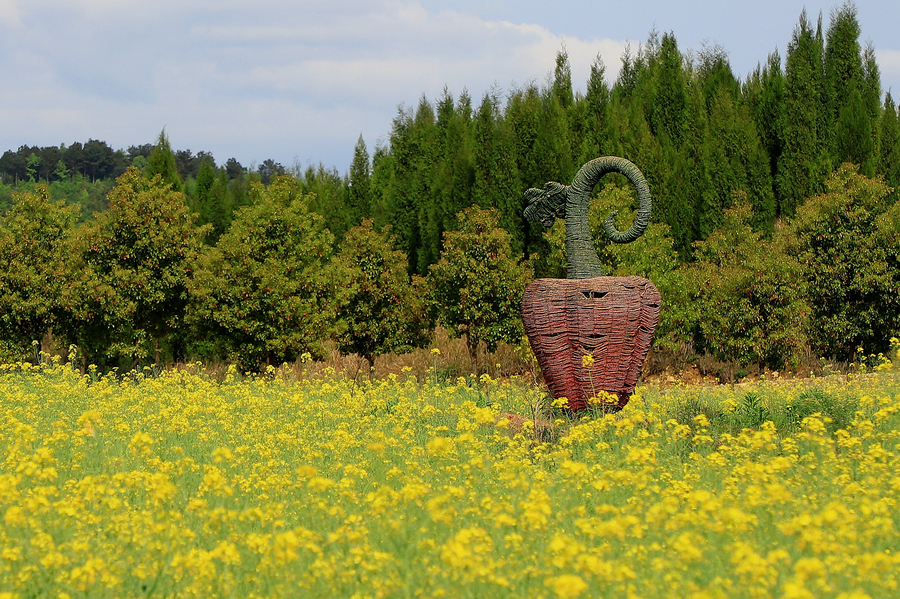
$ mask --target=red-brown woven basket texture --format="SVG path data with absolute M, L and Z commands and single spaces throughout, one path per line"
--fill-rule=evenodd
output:
M 601 390 L 618 395 L 618 403 L 607 405 L 610 412 L 623 408 L 633 392 L 652 341 L 659 317 L 661 300 L 657 288 L 647 279 L 635 276 L 623 277 L 599 277 L 587 279 L 537 279 L 530 284 L 523 295 L 522 314 L 525 330 L 553 398 L 567 397 L 570 410 L 585 410 L 589 400 Z M 591 355 L 595 361 L 591 367 L 583 367 L 584 355 Z

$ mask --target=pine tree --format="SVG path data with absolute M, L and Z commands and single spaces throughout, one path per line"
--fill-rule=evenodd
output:
M 900 117 L 890 91 L 885 98 L 882 116 L 880 123 L 880 141 L 878 165 L 878 172 L 884 175 L 886 183 L 894 188 L 894 198 L 898 196 L 897 188 L 900 187 Z
M 875 58 L 874 49 L 870 43 L 863 49 L 863 88 L 861 92 L 863 103 L 868 115 L 873 135 L 873 143 L 872 168 L 877 168 L 877 156 L 879 152 L 880 143 L 878 134 L 881 115 L 881 102 L 882 96 L 879 70 Z M 874 176 L 874 171 L 870 171 L 869 176 Z
M 874 119 L 877 115 L 877 102 L 874 111 L 866 103 L 871 83 L 866 81 L 865 72 L 859 40 L 860 31 L 855 4 L 847 2 L 832 13 L 831 22 L 826 35 L 827 44 L 824 57 L 826 113 L 829 122 L 824 131 L 827 141 L 832 165 L 850 162 L 861 165 L 861 172 L 869 176 L 874 175 Z M 877 89 L 877 70 L 874 74 Z
M 572 82 L 571 69 L 567 52 L 564 48 L 557 52 L 556 58 L 553 82 L 553 95 L 564 110 L 568 110 L 574 103 L 574 98 L 572 86 Z
M 438 261 L 443 233 L 457 228 L 456 213 L 471 204 L 471 194 L 474 181 L 472 122 L 468 96 L 464 91 L 457 104 L 446 87 L 437 105 L 436 133 L 434 140 L 435 161 L 431 188 L 432 200 L 426 210 L 428 219 L 422 224 L 422 235 L 427 254 L 419 260 L 427 265 Z
M 512 135 L 519 174 L 523 185 L 527 187 L 541 187 L 547 181 L 545 172 L 542 162 L 546 158 L 539 153 L 538 141 L 541 104 L 540 90 L 533 82 L 523 88 L 513 89 L 508 97 L 505 113 L 505 118 Z
M 823 132 L 821 128 L 823 87 L 822 43 L 820 34 L 814 32 L 804 9 L 788 47 L 785 74 L 785 92 L 784 107 L 781 113 L 782 152 L 779 158 L 776 181 L 778 206 L 777 215 L 791 216 L 806 198 L 819 191 L 830 168 Z
M 575 162 L 582 164 L 594 158 L 607 154 L 605 147 L 608 134 L 607 127 L 607 110 L 610 100 L 610 89 L 605 79 L 605 66 L 599 53 L 592 64 L 585 96 L 582 103 L 583 107 L 581 122 L 582 135 L 580 147 L 578 151 L 579 159 Z
M 433 105 L 423 96 L 417 108 L 413 125 L 414 143 L 416 149 L 415 168 L 408 173 L 408 180 L 412 190 L 411 199 L 416 221 L 416 230 L 418 234 L 418 245 L 416 249 L 416 272 L 423 274 L 427 272 L 428 265 L 438 260 L 440 247 L 440 238 L 428 233 L 436 230 L 435 224 L 438 220 L 439 191 L 434 186 L 436 174 L 440 171 L 440 165 L 445 158 L 438 150 L 439 145 L 437 121 Z
M 369 154 L 361 134 L 354 149 L 354 156 L 350 167 L 348 197 L 348 207 L 351 214 L 351 225 L 356 226 L 365 218 L 369 217 L 371 212 L 369 192 L 371 175 L 370 168 Z
M 207 214 L 212 227 L 206 237 L 207 243 L 215 244 L 218 240 L 229 228 L 234 212 L 233 200 L 229 191 L 229 182 L 225 171 L 221 170 L 210 186 L 208 198 L 209 210 Z
M 706 207 L 706 212 L 699 215 L 698 239 L 704 239 L 721 224 L 725 209 L 732 207 L 732 193 L 738 190 L 744 191 L 753 209 L 752 225 L 758 230 L 771 232 L 775 218 L 775 202 L 772 179 L 767 155 L 757 132 L 749 107 L 744 104 L 740 96 L 734 96 L 731 81 L 723 79 L 717 91 L 712 92 L 706 137 L 704 142 L 703 169 L 709 173 L 711 190 L 704 190 L 703 195 L 709 193 L 714 199 L 714 205 Z M 706 86 L 708 93 L 716 88 Z
M 207 158 L 202 161 L 197 174 L 193 203 L 194 211 L 199 214 L 198 224 L 204 224 L 212 222 L 211 216 L 212 208 L 210 200 L 210 190 L 215 180 L 215 169 L 211 160 Z
M 308 166 L 300 182 L 300 188 L 304 194 L 309 196 L 308 203 L 309 209 L 324 217 L 327 228 L 335 235 L 342 236 L 352 225 L 353 212 L 348 209 L 348 199 L 349 181 L 347 176 L 341 176 L 336 168 L 327 168 L 321 163 L 316 167 Z
M 785 84 L 780 55 L 776 49 L 768 58 L 766 66 L 755 70 L 744 87 L 746 99 L 753 112 L 756 128 L 768 158 L 770 178 L 775 179 L 777 172 L 777 167 L 782 150 L 781 113 L 784 100 Z
M 682 56 L 678 48 L 676 39 L 671 32 L 663 35 L 659 51 L 655 58 L 657 65 L 655 92 L 650 109 L 650 123 L 655 135 L 663 137 L 665 141 L 678 147 L 682 142 L 686 120 L 687 96 Z
M 387 217 L 386 222 L 392 225 L 397 236 L 398 248 L 407 254 L 410 264 L 410 273 L 418 272 L 421 237 L 419 227 L 419 210 L 420 201 L 417 195 L 417 178 L 421 179 L 421 174 L 417 173 L 422 161 L 420 132 L 413 117 L 412 110 L 401 106 L 393 122 L 390 140 L 390 151 L 378 166 L 379 170 L 384 169 L 383 200 Z M 420 104 L 420 114 L 424 119 L 424 107 Z
M 496 94 L 486 93 L 479 108 L 475 122 L 475 181 L 472 192 L 472 202 L 483 208 L 497 208 L 500 212 L 500 225 L 511 235 L 514 252 L 521 253 L 524 249 L 524 220 L 520 211 L 522 191 L 513 149 L 513 140 L 499 109 L 499 100 Z
M 181 192 L 184 188 L 183 183 L 178 173 L 174 155 L 164 128 L 160 134 L 156 145 L 148 157 L 147 167 L 144 172 L 145 175 L 149 180 L 158 175 L 163 183 L 174 191 Z

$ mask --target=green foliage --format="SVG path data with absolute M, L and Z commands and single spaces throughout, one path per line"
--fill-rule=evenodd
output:
M 520 199 L 523 191 L 513 150 L 513 140 L 507 124 L 500 114 L 499 99 L 494 95 L 486 94 L 479 108 L 474 122 L 475 138 L 474 172 L 475 180 L 472 192 L 472 202 L 483 208 L 499 208 L 499 224 L 509 233 L 512 251 L 519 254 L 524 250 L 522 205 Z M 554 158 L 553 153 L 543 157 L 548 161 Z
M 418 276 L 412 282 L 407 272 L 407 257 L 402 251 L 394 249 L 394 236 L 390 234 L 390 226 L 379 232 L 374 229 L 371 218 L 349 230 L 342 240 L 335 260 L 340 279 L 349 295 L 337 314 L 345 328 L 336 336 L 342 353 L 356 353 L 367 360 L 371 369 L 376 357 L 390 352 L 403 353 L 423 346 L 428 342 L 430 327 L 424 315 L 424 286 Z
M 371 214 L 370 203 L 370 190 L 371 168 L 368 151 L 361 134 L 354 149 L 354 155 L 349 174 L 348 205 L 351 225 L 358 225 L 362 219 Z
M 15 193 L 15 203 L 9 212 L 0 219 L 0 339 L 11 347 L 6 353 L 17 353 L 20 358 L 32 353 L 32 342 L 41 340 L 56 323 L 56 316 L 60 308 L 61 288 L 71 272 L 67 266 L 65 243 L 77 218 L 77 208 L 67 207 L 63 201 L 51 201 L 47 185 L 38 185 L 34 192 Z
M 206 239 L 207 243 L 214 244 L 227 229 L 231 219 L 232 213 L 231 200 L 229 196 L 227 175 L 224 170 L 217 176 L 215 168 L 211 159 L 206 158 L 201 161 L 196 181 L 194 196 L 194 209 L 199 216 L 198 221 L 200 225 L 211 224 Z
M 130 367 L 154 352 L 157 364 L 160 360 L 159 342 L 180 328 L 187 303 L 187 286 L 193 264 L 197 259 L 205 229 L 197 228 L 183 194 L 175 191 L 158 176 L 148 181 L 137 168 L 129 168 L 118 180 L 108 197 L 109 209 L 78 230 L 72 241 L 71 252 L 74 281 L 63 290 L 62 331 L 67 338 L 78 345 L 87 361 L 101 365 L 112 364 L 119 358 L 131 359 Z
M 824 59 L 825 81 L 825 109 L 832 126 L 825 129 L 831 155 L 831 164 L 836 165 L 846 162 L 859 163 L 862 174 L 873 177 L 875 166 L 875 132 L 880 92 L 877 70 L 870 71 L 864 63 L 864 56 L 859 43 L 860 31 L 855 4 L 847 2 L 832 12 L 831 21 L 827 34 Z
M 149 180 L 158 175 L 163 183 L 174 191 L 179 192 L 183 191 L 184 186 L 177 169 L 174 152 L 172 150 L 165 130 L 161 131 L 156 145 L 150 154 L 147 160 L 147 165 L 143 172 Z
M 663 223 L 651 223 L 639 239 L 629 244 L 614 244 L 607 247 L 614 260 L 613 276 L 637 275 L 651 280 L 659 290 L 662 300 L 660 318 L 654 338 L 656 346 L 672 351 L 680 351 L 690 346 L 694 324 L 697 317 L 697 308 L 689 298 L 683 273 L 679 268 L 680 262 L 667 226 Z
M 199 213 L 201 221 L 210 214 L 209 193 L 215 179 L 215 170 L 211 160 L 207 159 L 201 162 L 195 183 L 194 198 L 194 205 L 195 211 Z
M 335 168 L 329 169 L 320 164 L 316 167 L 308 166 L 302 177 L 298 177 L 300 189 L 307 198 L 307 204 L 310 210 L 320 215 L 324 218 L 325 225 L 338 239 L 351 227 L 357 224 L 362 215 L 351 209 L 349 202 L 350 185 L 348 177 L 342 177 Z
M 659 51 L 654 57 L 658 62 L 654 84 L 655 93 L 647 108 L 649 112 L 649 121 L 655 134 L 676 146 L 680 145 L 685 132 L 687 101 L 687 94 L 682 63 L 683 59 L 673 34 L 667 33 L 663 35 Z
M 698 397 L 696 391 L 665 401 L 667 416 L 684 425 L 696 425 L 698 416 L 704 417 L 710 422 L 708 433 L 715 437 L 739 434 L 746 429 L 764 429 L 769 421 L 781 435 L 792 435 L 804 429 L 804 419 L 811 418 L 820 419 L 824 430 L 831 434 L 838 430 L 851 430 L 862 406 L 858 394 L 845 389 L 841 392 L 827 391 L 813 386 L 805 388 L 794 388 L 789 392 L 764 383 L 755 385 L 738 397 L 734 395 L 734 389 L 728 392 L 731 406 L 723 405 L 720 398 Z
M 770 54 L 765 67 L 759 67 L 752 73 L 743 89 L 744 96 L 754 116 L 754 120 L 760 139 L 768 158 L 770 175 L 774 177 L 783 147 L 783 134 L 781 128 L 784 122 L 781 115 L 784 101 L 785 81 L 781 66 L 781 57 L 777 50 Z
M 498 342 L 518 343 L 524 335 L 520 318 L 520 301 L 525 288 L 533 276 L 531 262 L 518 260 L 511 250 L 510 234 L 499 227 L 500 215 L 496 209 L 483 210 L 472 206 L 459 214 L 459 230 L 446 232 L 440 261 L 429 268 L 427 309 L 452 337 L 465 336 L 474 371 L 478 372 L 477 353 L 479 344 L 484 341 L 490 351 L 495 350 Z
M 723 225 L 704 241 L 695 243 L 695 262 L 685 267 L 684 274 L 696 318 L 696 351 L 712 353 L 717 359 L 736 361 L 743 364 L 757 364 L 779 369 L 797 362 L 806 349 L 805 322 L 808 310 L 802 295 L 802 286 L 798 284 L 799 268 L 795 260 L 776 243 L 766 241 L 751 225 L 753 217 L 750 207 L 738 201 L 737 208 L 726 210 Z
M 580 164 L 601 155 L 620 155 L 636 163 L 646 176 L 654 199 L 654 222 L 637 244 L 597 247 L 613 274 L 644 274 L 658 286 L 664 298 L 656 345 L 674 349 L 690 346 L 735 360 L 774 365 L 792 362 L 803 351 L 802 316 L 812 306 L 817 317 L 808 321 L 816 352 L 847 358 L 859 344 L 875 350 L 898 328 L 892 296 L 897 261 L 896 189 L 865 214 L 835 215 L 833 225 L 815 224 L 821 248 L 803 250 L 810 264 L 826 263 L 837 280 L 807 264 L 799 287 L 786 291 L 802 243 L 791 236 L 807 225 L 783 226 L 810 197 L 823 192 L 830 171 L 843 160 L 858 164 L 859 175 L 882 175 L 889 186 L 900 187 L 900 115 L 890 93 L 882 104 L 878 68 L 871 45 L 862 47 L 856 6 L 846 2 L 833 10 L 827 32 L 803 12 L 788 44 L 784 65 L 777 50 L 742 83 L 734 75 L 725 50 L 716 46 L 683 55 L 673 33 L 652 33 L 636 54 L 627 49 L 617 83 L 610 88 L 600 56 L 593 62 L 585 94 L 574 93 L 569 56 L 562 48 L 543 86 L 530 82 L 503 95 L 493 88 L 475 105 L 464 90 L 456 101 L 446 88 L 434 103 L 422 96 L 416 106 L 399 108 L 388 142 L 375 147 L 371 158 L 360 136 L 347 175 L 321 165 L 293 169 L 300 183 L 278 201 L 287 206 L 302 194 L 304 204 L 337 239 L 368 217 L 376 230 L 390 224 L 410 273 L 426 274 L 442 255 L 445 233 L 460 228 L 457 215 L 471 205 L 499 210 L 499 226 L 509 234 L 511 259 L 523 256 L 541 276 L 565 277 L 562 225 L 548 232 L 522 219 L 522 191 L 552 181 L 569 183 Z M 236 210 L 267 194 L 249 180 L 266 182 L 284 168 L 269 159 L 251 175 L 233 158 L 217 171 L 210 155 L 172 151 L 164 130 L 156 143 L 115 151 L 99 140 L 43 148 L 24 146 L 0 155 L 0 214 L 15 205 L 14 192 L 37 192 L 37 182 L 49 181 L 49 198 L 82 206 L 81 219 L 108 208 L 104 196 L 129 161 L 174 190 L 187 189 L 200 224 L 210 224 L 204 242 L 214 244 L 228 229 Z M 100 281 L 94 296 L 111 298 L 89 311 L 103 325 L 85 334 L 103 357 L 130 317 L 111 287 Z M 598 185 L 597 211 L 592 208 L 592 227 L 597 228 L 596 212 L 633 207 L 633 199 L 615 175 Z M 751 206 L 747 223 L 725 212 L 735 207 L 735 195 Z M 210 344 L 207 352 L 236 356 L 235 344 Z M 765 248 L 763 252 L 724 249 L 731 242 Z M 721 246 L 729 260 L 710 257 L 709 248 Z M 731 225 L 739 226 L 742 239 L 722 233 Z M 123 348 L 137 345 L 129 331 Z M 277 351 L 252 360 L 275 360 Z M 105 322 L 99 315 L 123 313 Z M 848 338 L 841 327 L 853 322 Z
M 820 191 L 830 168 L 826 142 L 826 113 L 824 105 L 823 42 L 820 29 L 818 33 L 814 32 L 804 9 L 789 46 L 786 62 L 784 104 L 780 113 L 782 120 L 779 127 L 783 141 L 781 154 L 778 161 L 776 183 L 779 215 L 792 216 L 806 198 Z
M 867 353 L 887 352 L 890 336 L 900 329 L 900 263 L 897 258 L 900 245 L 900 206 L 889 202 L 891 189 L 881 179 L 871 179 L 860 174 L 857 166 L 845 164 L 827 180 L 825 193 L 808 200 L 790 226 L 790 250 L 798 258 L 807 287 L 811 309 L 810 334 L 817 354 L 849 361 L 860 346 Z
M 27 177 L 30 182 L 34 183 L 35 181 L 36 174 L 41 164 L 42 159 L 34 153 L 31 153 L 27 159 L 26 174 Z
M 306 352 L 318 359 L 325 357 L 322 341 L 334 333 L 344 282 L 338 279 L 329 263 L 334 237 L 324 226 L 322 217 L 310 211 L 298 181 L 291 176 L 280 176 L 265 189 L 260 183 L 252 183 L 250 192 L 255 203 L 238 211 L 230 228 L 220 239 L 216 247 L 207 249 L 198 264 L 191 286 L 191 307 L 187 318 L 197 338 L 206 341 L 205 345 L 198 343 L 193 350 L 203 354 L 224 357 L 246 370 L 255 370 L 261 366 L 294 360 Z
M 880 124 L 880 140 L 878 172 L 882 173 L 888 185 L 894 187 L 893 197 L 897 198 L 897 188 L 900 184 L 900 118 L 893 97 L 888 93 L 885 98 L 883 112 Z
M 605 148 L 608 144 L 608 138 L 607 112 L 611 96 L 610 90 L 605 78 L 605 65 L 599 53 L 592 64 L 584 101 L 575 105 L 578 111 L 573 111 L 576 116 L 577 130 L 575 142 L 578 148 L 578 158 L 575 164 L 582 164 L 599 156 L 606 155 Z M 534 182 L 528 184 L 533 187 L 541 184 Z

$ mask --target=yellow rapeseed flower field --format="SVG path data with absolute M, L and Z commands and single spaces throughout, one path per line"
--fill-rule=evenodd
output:
M 520 381 L 473 380 L 439 384 L 398 377 L 362 384 L 332 375 L 297 381 L 276 375 L 218 382 L 201 375 L 172 370 L 154 378 L 81 376 L 62 366 L 16 366 L 0 371 L 0 597 L 401 597 L 866 598 L 900 597 L 900 400 L 896 370 L 803 382 L 771 381 L 741 387 L 641 389 L 621 413 L 558 421 L 554 432 L 537 441 L 528 422 L 521 428 L 500 412 L 530 416 L 542 395 Z M 853 406 L 845 421 L 812 408 L 831 397 Z M 755 426 L 724 428 L 720 423 L 760 417 Z

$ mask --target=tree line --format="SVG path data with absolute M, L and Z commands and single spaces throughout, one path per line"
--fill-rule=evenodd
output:
M 50 334 L 57 346 L 69 344 L 68 357 L 86 366 L 129 369 L 189 359 L 227 360 L 249 371 L 303 357 L 323 359 L 323 341 L 334 340 L 343 352 L 359 354 L 371 364 L 383 353 L 407 351 L 428 343 L 436 322 L 446 325 L 453 335 L 466 335 L 474 365 L 482 341 L 492 350 L 500 340 L 519 341 L 518 300 L 532 274 L 528 263 L 511 253 L 508 234 L 498 226 L 499 212 L 474 208 L 460 215 L 461 230 L 448 235 L 445 252 L 449 258 L 435 265 L 427 278 L 408 276 L 406 254 L 396 249 L 390 226 L 377 231 L 369 219 L 348 231 L 338 243 L 321 216 L 309 209 L 311 198 L 292 175 L 279 175 L 267 185 L 251 180 L 248 191 L 250 202 L 236 212 L 228 229 L 213 244 L 207 243 L 213 224 L 199 225 L 184 193 L 160 172 L 149 176 L 130 166 L 108 194 L 108 208 L 91 220 L 78 223 L 78 208 L 50 198 L 47 184 L 40 184 L 32 191 L 16 192 L 16 202 L 0 221 L 0 341 L 4 359 L 25 359 Z
M 827 28 L 801 14 L 783 62 L 776 51 L 742 82 L 732 72 L 724 49 L 713 47 L 685 56 L 672 34 L 652 35 L 636 52 L 626 51 L 618 81 L 608 86 L 602 60 L 595 60 L 585 94 L 574 94 L 566 52 L 558 53 L 554 72 L 544 87 L 530 83 L 501 97 L 498 90 L 489 91 L 476 106 L 465 92 L 456 99 L 447 91 L 434 103 L 423 97 L 415 109 L 399 108 L 388 145 L 376 147 L 372 156 L 360 137 L 347 175 L 322 166 L 288 169 L 270 160 L 251 173 L 233 161 L 217 167 L 211 156 L 200 153 L 193 167 L 170 148 L 165 135 L 133 155 L 132 167 L 106 188 L 109 206 L 76 227 L 69 212 L 55 226 L 67 260 L 109 247 L 74 270 L 97 275 L 93 283 L 68 283 L 69 301 L 54 308 L 54 329 L 96 360 L 141 360 L 155 354 L 215 356 L 256 364 L 319 351 L 321 339 L 371 327 L 360 315 L 379 313 L 373 303 L 381 286 L 410 311 L 406 316 L 369 318 L 395 327 L 398 341 L 340 345 L 367 357 L 421 344 L 435 321 L 469 338 L 470 351 L 481 341 L 515 340 L 518 329 L 502 287 L 493 288 L 504 304 L 447 295 L 466 286 L 462 279 L 442 288 L 434 273 L 464 272 L 503 256 L 495 271 L 515 273 L 505 284 L 515 292 L 532 276 L 565 277 L 564 232 L 559 225 L 547 231 L 522 219 L 522 191 L 555 180 L 567 183 L 584 161 L 606 154 L 626 156 L 642 169 L 654 195 L 654 220 L 643 239 L 629 246 L 597 246 L 614 274 L 644 274 L 659 286 L 665 301 L 656 346 L 675 352 L 780 368 L 816 356 L 851 360 L 858 351 L 887 351 L 889 337 L 900 330 L 897 201 L 900 172 L 900 125 L 891 93 L 882 95 L 872 47 L 861 47 L 855 6 L 848 3 L 834 10 Z M 156 198 L 173 212 L 158 224 L 168 232 L 181 222 L 185 261 L 165 276 L 150 269 L 135 279 L 132 298 L 116 296 L 129 286 L 103 278 L 128 271 L 108 260 L 134 260 L 135 254 L 116 245 L 154 237 L 149 229 L 122 237 L 120 220 L 130 218 L 124 206 L 139 197 Z M 179 291 L 172 318 L 134 325 L 126 314 L 153 312 L 141 303 L 145 286 L 160 279 Z M 596 191 L 592 219 L 615 209 L 625 215 L 636 202 L 622 179 L 610 175 Z M 59 209 L 51 176 L 47 187 L 26 183 L 9 213 L 27 209 L 24 198 L 38 196 Z M 371 257 L 393 277 L 345 285 Z M 6 337 L 18 348 L 44 328 Z M 87 288 L 95 290 L 93 309 L 74 301 Z M 354 299 L 341 296 L 356 284 L 369 290 Z M 439 307 L 454 302 L 458 315 L 454 321 Z M 18 323 L 14 301 L 2 316 Z M 500 244 L 483 255 L 486 235 Z M 91 321 L 115 307 L 125 313 Z M 271 304 L 273 291 L 291 307 Z M 343 309 L 356 305 L 356 325 Z M 407 279 L 394 270 L 401 257 Z M 67 279 L 58 273 L 48 279 L 55 285 Z M 270 222 L 266 209 L 286 220 Z M 88 231 L 104 242 L 85 242 Z M 256 342 L 271 332 L 264 350 Z M 355 240 L 357 254 L 342 246 Z
M 519 303 L 525 287 L 535 276 L 535 260 L 516 250 L 498 209 L 471 206 L 456 214 L 457 230 L 444 232 L 441 253 L 424 276 L 408 273 L 409 260 L 391 226 L 377 228 L 369 218 L 337 238 L 325 225 L 325 219 L 310 208 L 314 199 L 291 174 L 275 177 L 268 186 L 251 180 L 248 204 L 237 210 L 227 230 L 210 243 L 211 223 L 201 225 L 186 196 L 159 172 L 149 176 L 130 166 L 109 192 L 107 210 L 79 223 L 76 207 L 50 198 L 46 183 L 16 194 L 14 206 L 0 218 L 0 342 L 4 359 L 26 358 L 49 334 L 76 362 L 126 370 L 145 365 L 191 360 L 227 360 L 248 371 L 301 358 L 323 358 L 325 342 L 332 339 L 343 353 L 356 353 L 372 364 L 378 355 L 426 346 L 438 323 L 452 336 L 464 337 L 477 373 L 480 346 L 492 351 L 499 342 L 522 343 Z M 900 204 L 890 198 L 893 190 L 880 179 L 865 176 L 858 165 L 845 163 L 827 178 L 824 192 L 809 198 L 767 238 L 753 227 L 754 214 L 745 192 L 736 191 L 719 227 L 693 246 L 691 262 L 681 262 L 668 225 L 655 221 L 638 241 L 630 245 L 601 244 L 597 251 L 613 275 L 639 274 L 653 280 L 663 295 L 663 310 L 655 341 L 657 348 L 687 357 L 705 355 L 742 365 L 788 368 L 818 357 L 847 360 L 886 351 L 900 327 Z M 633 190 L 610 182 L 597 195 L 588 218 L 597 240 L 604 216 L 613 208 L 633 203 Z M 561 220 L 542 234 L 550 267 L 565 268 L 565 226 Z
M 778 220 L 793 216 L 804 199 L 823 191 L 827 176 L 845 162 L 857 163 L 865 176 L 881 175 L 890 186 L 900 186 L 900 118 L 890 91 L 883 96 L 873 49 L 860 43 L 861 32 L 853 3 L 833 9 L 828 26 L 802 12 L 783 59 L 776 50 L 742 81 L 732 72 L 725 49 L 714 45 L 689 54 L 680 51 L 674 33 L 651 33 L 646 43 L 622 56 L 622 68 L 613 86 L 606 82 L 604 62 L 596 57 L 584 93 L 574 93 L 567 52 L 558 52 L 554 71 L 544 86 L 532 82 L 503 94 L 494 88 L 476 102 L 464 91 L 456 98 L 447 90 L 435 101 L 423 97 L 415 108 L 402 106 L 394 118 L 388 144 L 376 146 L 372 154 L 360 136 L 347 174 L 323 167 L 289 167 L 268 159 L 251 172 L 232 159 L 219 167 L 206 152 L 175 151 L 175 167 L 192 208 L 213 226 L 213 237 L 225 231 L 232 213 L 247 203 L 246 187 L 252 179 L 266 184 L 280 174 L 291 173 L 312 198 L 311 209 L 323 216 L 327 227 L 338 237 L 368 217 L 379 227 L 390 223 L 410 261 L 409 272 L 424 275 L 440 254 L 443 232 L 456 229 L 456 213 L 472 204 L 500 209 L 502 226 L 511 234 L 514 249 L 534 258 L 540 276 L 556 276 L 545 259 L 548 249 L 539 229 L 522 218 L 521 190 L 553 180 L 568 183 L 582 163 L 601 155 L 626 156 L 644 171 L 655 197 L 655 219 L 668 225 L 681 261 L 692 260 L 692 243 L 705 239 L 720 224 L 736 190 L 743 191 L 753 209 L 753 227 L 769 238 Z M 53 183 L 75 175 L 91 178 L 117 177 L 129 164 L 144 169 L 154 146 L 144 145 L 114 152 L 102 142 L 91 141 L 66 148 L 24 148 L 0 156 L 0 177 L 5 184 L 29 180 L 49 182 L 54 197 Z
M 584 94 L 574 94 L 566 51 L 558 53 L 555 70 L 546 86 L 531 84 L 511 90 L 503 100 L 495 90 L 475 102 L 465 93 L 454 99 L 448 91 L 433 103 L 423 97 L 415 109 L 402 107 L 394 120 L 389 147 L 376 149 L 370 178 L 366 176 L 364 148 L 358 147 L 349 179 L 361 190 L 349 208 L 393 224 L 414 272 L 424 273 L 439 255 L 442 232 L 455 229 L 455 216 L 462 207 L 474 204 L 499 208 L 516 250 L 539 258 L 536 264 L 541 275 L 555 275 L 543 260 L 548 248 L 538 230 L 522 219 L 521 191 L 553 180 L 568 184 L 582 163 L 601 155 L 619 155 L 634 161 L 646 175 L 654 196 L 654 219 L 668 225 L 682 261 L 691 260 L 692 243 L 703 240 L 723 222 L 725 210 L 734 206 L 732 192 L 741 189 L 753 210 L 752 227 L 770 237 L 779 219 L 793 216 L 804 199 L 824 191 L 827 177 L 844 162 L 857 163 L 865 176 L 881 175 L 890 186 L 900 185 L 900 137 L 897 108 L 890 93 L 883 98 L 872 46 L 862 47 L 855 6 L 847 3 L 834 11 L 827 29 L 802 13 L 783 61 L 776 51 L 742 82 L 733 74 L 724 49 L 710 46 L 690 55 L 682 53 L 673 34 L 653 34 L 634 54 L 627 49 L 617 81 L 608 86 L 602 59 L 595 60 Z

